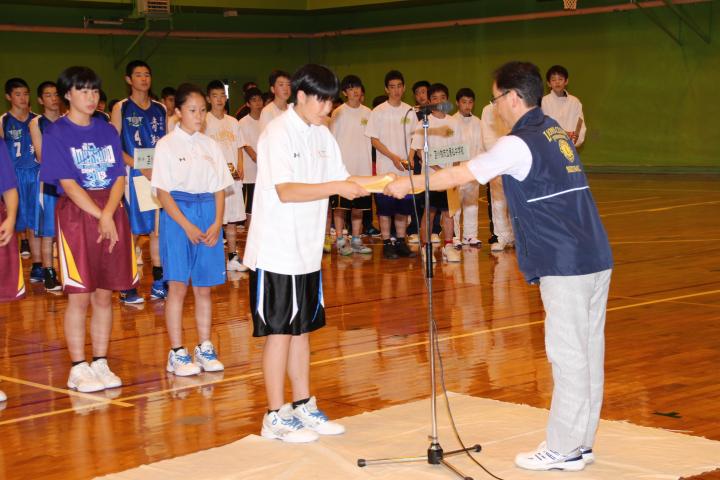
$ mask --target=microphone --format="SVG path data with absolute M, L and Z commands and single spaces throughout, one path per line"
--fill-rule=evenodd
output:
M 453 109 L 452 103 L 448 101 L 443 102 L 439 103 L 424 105 L 417 105 L 413 107 L 414 111 L 420 114 L 429 114 L 433 111 L 439 111 L 446 114 L 450 113 Z

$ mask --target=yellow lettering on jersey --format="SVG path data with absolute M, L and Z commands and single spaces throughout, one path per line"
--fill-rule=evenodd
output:
M 570 166 L 566 166 L 566 169 L 568 173 L 577 173 L 581 172 L 581 170 L 580 166 L 576 165 L 572 165 Z

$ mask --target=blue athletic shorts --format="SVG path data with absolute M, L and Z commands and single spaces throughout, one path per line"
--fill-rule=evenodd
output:
M 55 237 L 55 230 L 56 217 L 55 212 L 58 199 L 57 189 L 55 185 L 42 183 L 39 189 L 38 196 L 38 205 L 35 213 L 34 232 L 36 237 Z
M 127 209 L 131 230 L 133 235 L 146 235 L 154 232 L 156 210 L 151 210 L 144 212 L 140 211 L 136 192 L 133 177 L 142 175 L 141 171 L 131 168 L 129 180 L 129 197 L 127 200 Z
M 377 193 L 379 194 L 375 194 L 375 199 L 378 217 L 379 216 L 410 215 L 413 213 L 413 206 L 412 195 L 408 195 L 402 199 L 397 199 L 393 197 Z
M 33 229 L 35 224 L 35 218 L 38 201 L 39 178 L 38 176 L 40 164 L 32 168 L 19 168 L 15 169 L 19 202 L 16 220 L 15 231 L 22 232 L 28 229 Z
M 218 285 L 226 282 L 226 269 L 223 242 L 222 229 L 215 245 L 211 248 L 203 243 L 194 244 L 190 241 L 182 227 L 171 218 L 163 209 L 160 215 L 159 235 L 160 253 L 165 281 L 176 281 L 201 287 Z M 202 231 L 206 231 L 215 220 L 215 196 L 211 193 L 193 194 L 174 191 L 170 193 L 178 207 L 188 221 L 195 225 Z

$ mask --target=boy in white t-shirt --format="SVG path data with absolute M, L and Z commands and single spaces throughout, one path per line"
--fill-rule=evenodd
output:
M 577 148 L 584 143 L 587 128 L 585 122 L 581 103 L 578 98 L 568 93 L 566 88 L 568 84 L 569 74 L 566 68 L 560 65 L 554 65 L 546 72 L 546 79 L 551 92 L 543 97 L 542 102 L 542 109 L 544 114 L 555 119 L 573 141 Z M 578 124 L 580 124 L 580 130 L 576 132 Z
M 260 117 L 263 107 L 262 92 L 256 87 L 252 87 L 247 90 L 245 94 L 245 104 L 250 112 L 242 118 L 239 123 L 242 138 L 244 143 L 243 148 L 245 154 L 243 156 L 243 191 L 246 215 L 245 229 L 249 231 L 257 171 L 257 145 L 259 136 L 261 132 Z
M 408 169 L 407 155 L 415 116 L 411 106 L 401 101 L 405 90 L 404 78 L 401 72 L 393 70 L 385 75 L 385 90 L 389 99 L 372 110 L 364 134 L 371 139 L 372 145 L 376 150 L 376 172 L 379 177 L 385 174 L 405 175 Z M 381 194 L 376 194 L 375 199 L 383 243 L 383 254 L 385 258 L 394 259 L 401 257 L 415 257 L 415 253 L 408 248 L 406 240 L 407 217 L 413 213 L 412 194 L 401 200 Z M 397 237 L 394 244 L 391 239 L 391 223 L 393 219 Z
M 291 95 L 291 87 L 290 74 L 281 70 L 273 70 L 268 78 L 270 91 L 273 95 L 273 99 L 262 110 L 260 118 L 261 131 L 266 127 L 269 122 L 280 115 L 288 109 L 288 101 Z
M 226 113 L 227 97 L 224 84 L 219 80 L 213 80 L 207 86 L 207 100 L 211 108 L 207 113 L 205 121 L 205 134 L 217 142 L 223 152 L 224 158 L 233 177 L 233 185 L 225 191 L 225 205 L 223 219 L 224 231 L 228 249 L 228 258 L 226 266 L 228 271 L 245 271 L 249 270 L 240 262 L 237 252 L 237 224 L 246 218 L 242 192 L 243 174 L 243 162 L 242 147 L 244 143 L 237 120 Z
M 291 84 L 297 103 L 267 125 L 258 140 L 257 159 L 258 170 L 252 220 L 243 261 L 250 269 L 250 305 L 255 337 L 266 337 L 263 355 L 263 371 L 269 408 L 263 419 L 262 436 L 287 442 L 300 443 L 315 441 L 319 434 L 342 434 L 345 427 L 330 421 L 317 407 L 315 397 L 310 395 L 310 358 L 309 333 L 325 326 L 325 317 L 321 270 L 322 250 L 329 196 L 337 194 L 352 199 L 369 194 L 361 185 L 377 181 L 376 177 L 351 177 L 343 164 L 338 144 L 324 123 L 338 90 L 338 78 L 326 67 L 310 64 L 302 67 L 293 75 Z M 292 404 L 284 402 L 284 386 L 287 373 L 292 383 Z
M 344 163 L 350 175 L 365 176 L 372 175 L 371 141 L 364 134 L 371 110 L 367 107 L 361 104 L 362 88 L 362 83 L 360 78 L 354 75 L 348 75 L 341 81 L 341 90 L 347 99 L 345 103 L 332 111 L 330 129 L 339 145 Z M 372 200 L 369 195 L 352 200 L 348 200 L 338 196 L 333 196 L 330 201 L 333 206 L 337 248 L 338 252 L 342 255 L 349 255 L 353 253 L 371 254 L 373 250 L 363 244 L 361 237 L 363 211 L 372 209 Z M 342 233 L 347 210 L 351 210 L 351 229 L 352 239 L 349 245 Z
M 422 247 L 427 244 L 429 234 L 426 230 L 426 218 L 429 214 L 431 224 L 433 223 L 436 212 L 441 212 L 441 221 L 444 244 L 442 251 L 443 259 L 449 262 L 458 262 L 462 259 L 460 253 L 453 245 L 453 218 L 449 215 L 447 191 L 431 191 L 429 197 L 430 204 L 426 207 L 420 225 L 420 239 Z M 430 149 L 439 147 L 460 145 L 464 143 L 462 131 L 457 119 L 436 109 L 428 118 L 429 123 L 428 136 L 428 145 Z M 410 163 L 416 152 L 420 152 L 423 158 L 424 136 L 422 121 L 420 121 L 413 132 L 410 152 L 408 158 Z M 439 104 L 447 101 L 448 95 L 448 87 L 441 83 L 434 83 L 428 90 L 430 104 Z M 434 170 L 444 168 L 437 165 L 429 167 Z
M 454 216 L 455 233 L 458 242 L 475 247 L 480 247 L 483 243 L 477 238 L 478 232 L 478 216 L 479 182 L 470 182 L 458 188 L 460 203 L 462 208 Z M 468 149 L 469 158 L 473 158 L 484 151 L 482 147 L 482 140 L 481 121 L 473 112 L 475 101 L 475 94 L 471 88 L 461 88 L 456 95 L 456 101 L 458 110 L 453 116 L 457 121 L 462 131 L 464 142 Z M 462 212 L 462 231 L 460 221 L 461 210 Z

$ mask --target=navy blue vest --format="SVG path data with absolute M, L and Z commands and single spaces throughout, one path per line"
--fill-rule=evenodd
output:
M 606 232 L 602 224 L 577 151 L 564 130 L 551 118 L 544 115 L 540 108 L 533 108 L 517 121 L 510 134 L 519 137 L 527 144 L 532 154 L 532 165 L 527 177 L 521 182 L 508 175 L 502 176 L 504 189 L 511 215 L 516 242 L 516 251 L 520 269 L 529 283 L 536 283 L 539 278 L 545 276 L 569 276 L 590 274 L 612 268 L 613 260 Z

